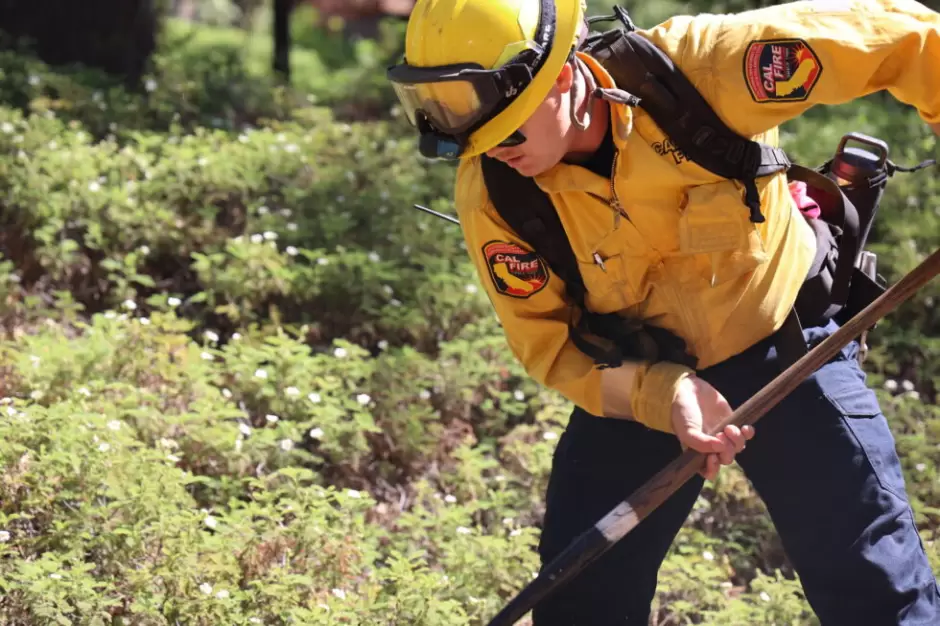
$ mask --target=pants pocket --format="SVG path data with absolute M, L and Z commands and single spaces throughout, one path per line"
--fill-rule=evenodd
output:
M 823 367 L 818 374 L 819 384 L 825 398 L 839 413 L 844 425 L 864 453 L 866 459 L 871 466 L 881 487 L 902 500 L 907 500 L 902 469 L 896 450 L 894 438 L 887 420 L 882 411 L 876 395 L 865 383 L 865 374 L 855 360 L 840 360 Z

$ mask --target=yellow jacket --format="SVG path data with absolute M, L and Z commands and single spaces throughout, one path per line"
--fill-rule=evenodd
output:
M 719 178 L 684 158 L 642 109 L 610 103 L 616 154 L 611 181 L 576 165 L 560 163 L 535 179 L 551 198 L 571 241 L 588 292 L 587 305 L 596 312 L 640 316 L 683 337 L 701 369 L 726 359 L 778 329 L 790 309 L 814 255 L 815 238 L 791 199 L 784 174 L 758 179 L 765 223 L 751 224 L 740 183 Z M 777 146 L 778 126 L 816 104 L 839 104 L 882 89 L 916 108 L 927 123 L 940 122 L 940 15 L 911 0 L 820 0 L 779 5 L 733 15 L 681 16 L 639 33 L 666 51 L 733 131 Z M 478 159 L 467 159 L 457 169 L 456 204 L 471 257 L 499 317 L 510 347 L 531 376 L 593 414 L 603 416 L 602 371 L 568 339 L 568 311 L 563 284 L 500 219 L 487 195 Z M 629 390 L 633 417 L 651 427 L 671 433 L 670 410 L 676 384 L 690 370 L 672 363 L 640 364 Z M 604 87 L 613 85 L 610 76 L 592 59 L 581 54 Z

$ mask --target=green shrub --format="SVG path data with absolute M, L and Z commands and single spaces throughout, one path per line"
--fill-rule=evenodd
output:
M 300 48 L 297 84 L 310 90 L 311 99 L 261 78 L 268 42 L 233 31 L 171 25 L 154 69 L 152 89 L 134 95 L 87 71 L 54 72 L 27 56 L 3 53 L 0 86 L 0 469 L 0 622 L 11 624 L 484 624 L 532 577 L 552 453 L 572 407 L 559 395 L 534 384 L 511 354 L 454 226 L 410 208 L 417 202 L 451 214 L 453 166 L 417 159 L 414 140 L 387 104 L 387 91 L 365 89 L 378 120 L 342 104 L 365 85 L 383 85 L 378 62 L 388 50 L 373 42 L 352 45 L 363 57 L 348 63 Z M 654 619 L 660 624 L 816 624 L 763 505 L 737 467 L 707 486 L 663 565 Z M 938 467 L 940 356 L 937 284 L 932 284 L 876 327 L 867 369 L 897 438 L 917 523 L 932 562 L 940 569 Z M 906 165 L 930 156 L 937 144 L 912 113 L 873 97 L 846 107 L 815 111 L 785 127 L 784 143 L 800 160 L 817 165 L 828 157 L 844 132 L 858 130 L 890 140 L 893 159 Z M 894 178 L 872 237 L 882 273 L 893 283 L 937 245 L 940 191 L 931 172 Z

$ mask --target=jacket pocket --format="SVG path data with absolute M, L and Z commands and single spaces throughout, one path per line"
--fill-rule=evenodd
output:
M 720 182 L 692 187 L 687 192 L 686 202 L 679 220 L 679 254 L 694 257 L 697 276 L 713 286 L 727 282 L 746 275 L 768 259 L 760 233 L 755 224 L 750 221 L 749 209 L 744 203 L 741 191 L 733 181 Z
M 613 254 L 607 255 L 598 250 L 596 259 L 589 261 L 578 259 L 579 270 L 587 290 L 586 303 L 589 309 L 598 313 L 607 313 L 620 311 L 627 306 L 629 288 L 626 278 L 625 260 L 623 254 Z

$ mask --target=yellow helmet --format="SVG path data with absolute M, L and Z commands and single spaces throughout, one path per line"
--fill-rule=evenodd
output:
M 464 158 L 484 153 L 499 144 L 510 145 L 517 130 L 543 101 L 579 40 L 584 22 L 585 0 L 418 0 L 409 18 L 406 34 L 404 63 L 388 69 L 388 76 L 409 120 L 421 133 L 421 152 L 429 157 Z

